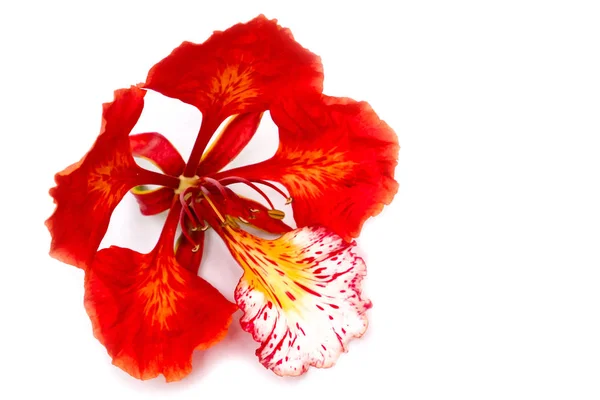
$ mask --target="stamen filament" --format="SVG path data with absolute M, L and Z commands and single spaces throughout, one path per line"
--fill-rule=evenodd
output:
M 226 222 L 225 221 L 225 220 L 212 201 L 209 196 L 208 190 L 204 187 L 199 188 L 201 189 L 204 195 L 204 197 L 207 201 L 212 209 L 215 213 L 221 222 L 222 223 Z
M 273 204 L 266 194 L 259 188 L 251 182 L 244 178 L 238 177 L 227 177 L 229 178 L 224 178 L 220 181 L 224 186 L 235 183 L 243 183 L 253 189 L 258 193 L 266 200 L 269 205 L 271 209 L 275 209 Z
M 203 224 L 201 225 L 197 225 L 190 229 L 194 232 L 198 231 L 202 231 L 203 232 L 210 228 L 210 225 L 204 220 L 202 216 L 196 208 L 193 208 L 190 204 L 190 208 L 192 212 L 196 217 L 196 220 L 198 224 Z
M 189 187 L 179 194 L 180 202 L 182 205 L 182 217 L 185 213 L 194 226 L 194 228 L 197 224 L 197 218 L 187 201 L 188 199 L 186 198 L 194 188 L 190 187 Z M 182 224 L 182 229 L 184 229 L 184 227 Z
M 182 229 L 182 235 L 193 245 L 197 245 L 197 244 L 188 231 L 188 228 L 185 223 L 184 213 L 180 213 L 180 225 Z
M 215 187 L 221 194 L 221 195 L 225 198 L 229 197 L 225 189 L 222 184 L 218 181 L 212 178 L 208 177 L 203 177 L 203 180 L 208 183 Z
M 274 190 L 286 199 L 286 204 L 292 203 L 291 202 L 292 198 L 275 185 L 267 181 L 261 180 L 257 180 L 253 179 L 250 181 L 267 186 Z

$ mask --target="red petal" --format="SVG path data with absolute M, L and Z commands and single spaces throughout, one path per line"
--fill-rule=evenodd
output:
M 223 172 L 221 176 L 234 175 L 250 179 L 267 179 L 281 182 L 288 190 L 293 200 L 292 205 L 297 226 L 324 225 L 347 240 L 359 236 L 364 220 L 379 213 L 385 205 L 390 203 L 399 188 L 394 176 L 399 148 L 396 134 L 385 122 L 381 120 L 366 102 L 357 102 L 350 99 L 323 96 L 319 99 L 313 98 L 279 103 L 271 109 L 272 118 L 279 128 L 280 146 L 274 157 L 262 163 Z
M 200 230 L 187 232 L 194 239 L 195 243 L 192 243 L 182 235 L 178 240 L 176 251 L 176 257 L 178 264 L 190 271 L 194 276 L 198 274 L 203 254 L 205 232 Z
M 207 149 L 199 165 L 197 175 L 201 176 L 205 176 L 211 173 L 219 171 L 235 158 L 245 147 L 254 135 L 260 123 L 263 112 L 257 112 L 255 113 L 246 113 L 233 116 L 226 126 L 214 141 L 211 147 Z
M 149 72 L 145 86 L 166 95 L 195 106 L 204 114 L 221 121 L 229 115 L 265 111 L 274 98 L 292 93 L 311 91 L 322 92 L 323 74 L 320 58 L 302 47 L 294 39 L 290 31 L 277 25 L 276 20 L 268 20 L 262 15 L 246 23 L 240 23 L 222 32 L 216 32 L 202 44 L 184 42 L 167 57 L 154 66 Z
M 169 209 L 172 203 L 173 198 L 175 194 L 174 190 L 172 188 L 162 187 L 155 189 L 147 190 L 142 186 L 136 186 L 131 191 L 139 204 L 140 210 L 143 215 L 154 215 Z
M 131 130 L 136 123 L 143 109 L 145 91 L 138 88 L 116 90 L 114 102 L 103 104 L 103 116 L 101 132 L 93 146 L 81 161 L 56 174 L 55 179 L 57 186 L 51 189 L 50 193 L 57 206 L 52 216 L 45 222 L 52 236 L 50 255 L 59 260 L 83 268 L 88 264 L 96 251 L 107 229 L 112 211 L 131 187 L 144 183 L 140 174 L 143 170 L 136 165 L 131 154 L 128 136 Z
M 228 301 L 206 281 L 183 268 L 176 261 L 171 248 L 159 244 L 150 254 L 141 254 L 128 249 L 113 247 L 99 251 L 90 269 L 86 272 L 85 287 L 85 305 L 92 322 L 95 337 L 104 344 L 115 365 L 138 379 L 151 379 L 162 373 L 167 381 L 180 380 L 192 371 L 191 360 L 194 349 L 206 349 L 221 340 L 226 333 L 236 306 Z
M 166 174 L 174 176 L 180 176 L 183 172 L 185 166 L 185 162 L 179 153 L 169 140 L 159 133 L 153 132 L 133 135 L 129 137 L 133 156 L 140 157 L 147 159 L 152 162 Z

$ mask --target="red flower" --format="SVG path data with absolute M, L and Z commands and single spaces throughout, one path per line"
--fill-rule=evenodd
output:
M 330 367 L 352 338 L 361 336 L 367 327 L 366 311 L 372 304 L 361 296 L 361 281 L 366 272 L 363 260 L 354 253 L 352 238 L 358 236 L 363 222 L 391 201 L 398 187 L 393 178 L 399 146 L 394 132 L 380 120 L 367 103 L 321 95 L 323 73 L 319 58 L 296 43 L 288 30 L 262 16 L 214 35 L 202 44 L 184 43 L 151 69 L 145 85 L 115 91 L 115 101 L 104 105 L 102 131 L 89 153 L 80 161 L 56 175 L 57 186 L 50 191 L 58 207 L 46 223 L 52 235 L 51 256 L 85 270 L 85 307 L 92 321 L 95 336 L 105 345 L 113 363 L 137 378 L 146 379 L 163 374 L 168 381 L 182 379 L 191 369 L 191 352 L 216 344 L 225 334 L 236 307 L 198 275 L 205 232 L 210 226 L 224 241 L 244 272 L 235 292 L 236 305 L 243 311 L 242 326 L 261 344 L 256 353 L 263 365 L 280 375 L 299 375 L 311 366 Z M 158 133 L 129 134 L 142 112 L 145 87 L 196 106 L 204 114 L 198 137 L 187 164 L 167 139 Z M 115 206 L 130 189 L 138 201 L 142 214 L 150 215 L 169 210 L 162 233 L 153 251 L 144 255 L 119 246 L 97 251 Z M 279 129 L 280 145 L 274 157 L 261 163 L 223 171 L 255 134 L 265 110 L 269 110 Z M 260 187 L 269 186 L 291 202 L 298 229 L 294 230 L 282 222 L 283 212 L 276 209 Z M 262 195 L 267 205 L 241 196 L 228 187 L 234 183 L 244 183 Z M 271 241 L 254 236 L 244 229 L 248 225 L 282 236 Z M 160 168 L 162 175 L 136 166 L 133 156 L 146 158 Z M 223 120 L 232 117 L 209 149 L 205 147 Z M 281 182 L 289 193 L 283 191 L 268 181 Z M 174 247 L 177 225 L 183 230 Z M 144 184 L 161 186 L 147 191 Z

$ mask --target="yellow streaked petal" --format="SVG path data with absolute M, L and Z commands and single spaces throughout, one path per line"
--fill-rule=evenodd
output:
M 360 337 L 367 328 L 366 310 L 371 307 L 371 302 L 361 297 L 361 281 L 366 272 L 364 261 L 354 253 L 353 244 L 347 243 L 340 237 L 321 227 L 308 227 L 292 231 L 275 240 L 269 240 L 255 237 L 243 231 L 226 227 L 224 237 L 230 251 L 245 271 L 235 291 L 236 301 L 244 313 L 240 323 L 261 345 L 257 353 L 262 364 L 279 375 L 300 375 L 311 366 L 323 368 L 332 366 L 353 337 Z

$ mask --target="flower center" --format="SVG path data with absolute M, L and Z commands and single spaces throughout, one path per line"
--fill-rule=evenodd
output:
M 192 177 L 186 177 L 182 175 L 179 178 L 180 181 L 178 189 L 175 190 L 175 194 L 180 194 L 185 191 L 189 188 L 196 186 L 199 183 L 200 179 L 197 175 Z
M 269 217 L 275 219 L 283 219 L 286 213 L 276 209 L 269 197 L 256 185 L 258 184 L 272 188 L 286 199 L 286 205 L 291 203 L 292 198 L 272 183 L 261 180 L 255 180 L 251 181 L 244 178 L 230 176 L 218 180 L 207 176 L 201 177 L 196 176 L 192 177 L 179 176 L 180 183 L 178 188 L 175 192 L 179 197 L 182 207 L 180 218 L 180 224 L 183 236 L 195 246 L 193 251 L 197 251 L 201 247 L 194 241 L 191 232 L 204 231 L 211 227 L 218 229 L 225 227 L 230 227 L 234 229 L 240 229 L 238 222 L 246 223 L 255 218 L 257 213 L 262 211 L 248 207 L 248 203 L 226 186 L 236 183 L 243 183 L 257 192 L 265 200 L 269 207 L 266 212 Z

